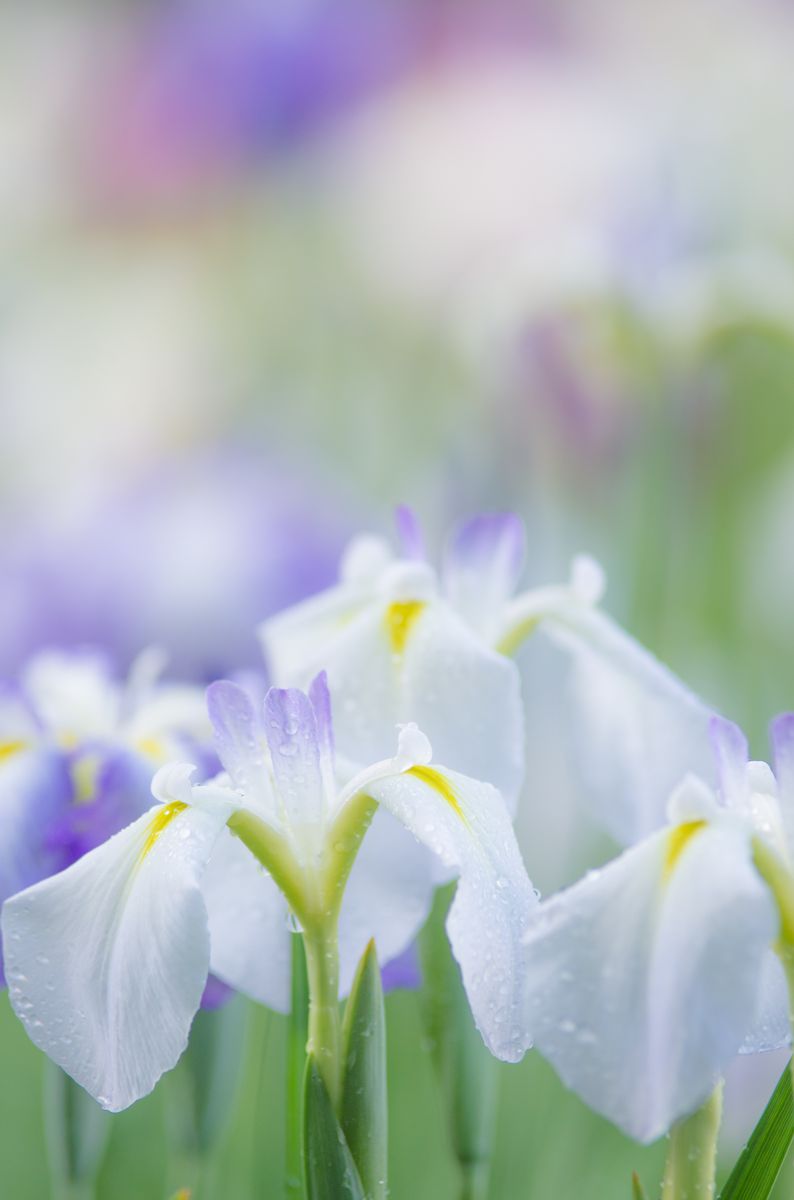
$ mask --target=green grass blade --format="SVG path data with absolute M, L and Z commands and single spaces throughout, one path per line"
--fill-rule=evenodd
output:
M 639 1177 L 636 1171 L 632 1173 L 632 1200 L 646 1200 L 646 1194 Z
M 385 1019 L 381 978 L 374 943 L 370 942 L 359 964 L 345 1010 L 343 1030 L 343 1071 L 340 1119 L 349 1147 L 355 1161 L 367 1200 L 387 1200 L 387 1108 Z
M 311 1054 L 307 1059 L 304 1113 L 304 1130 L 305 1176 L 308 1200 L 365 1200 L 365 1194 L 351 1153 L 322 1078 Z
M 286 1162 L 285 1193 L 288 1200 L 302 1200 L 304 1195 L 302 1134 L 303 1122 L 304 1084 L 306 1068 L 306 1049 L 308 1034 L 308 1010 L 309 1002 L 307 968 L 302 935 L 296 934 L 292 938 L 292 962 L 291 1007 L 287 1037 L 287 1097 L 286 1120 Z
M 448 943 L 445 923 L 455 884 L 438 890 L 431 913 L 419 939 L 424 982 L 422 994 L 423 1019 L 444 1100 L 453 1149 L 460 1168 L 462 1182 L 461 1195 L 466 1200 L 484 1200 L 488 1193 L 495 1140 L 498 1064 L 485 1047 L 472 1017 L 459 970 Z
M 794 1101 L 792 1097 L 791 1062 L 781 1076 L 772 1096 L 748 1141 L 720 1195 L 720 1200 L 767 1200 L 778 1176 L 794 1134 Z

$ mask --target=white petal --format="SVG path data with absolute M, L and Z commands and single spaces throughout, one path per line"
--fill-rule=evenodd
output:
M 211 947 L 211 971 L 226 983 L 275 1011 L 286 1013 L 290 1008 L 291 942 L 286 901 L 270 877 L 241 842 L 225 829 L 215 848 L 201 885 L 208 913 Z
M 326 647 L 325 663 L 332 695 L 335 738 L 340 755 L 361 764 L 385 759 L 393 754 L 395 725 L 416 722 L 431 742 L 436 757 L 467 774 L 495 783 L 511 801 L 517 796 L 523 772 L 523 713 L 518 672 L 513 663 L 484 646 L 447 605 L 439 601 L 372 605 Z
M 345 891 L 339 927 L 340 965 L 340 987 L 342 996 L 349 990 L 356 967 L 370 939 L 374 938 L 379 961 L 384 964 L 398 956 L 418 934 L 429 912 L 437 882 L 437 875 L 434 856 L 386 810 L 378 810 L 356 860 Z
M 162 1074 L 175 1064 L 186 1045 L 189 1028 L 205 984 L 210 960 L 206 910 L 199 888 L 199 878 L 227 816 L 185 808 L 168 817 L 168 809 L 156 808 L 65 871 L 13 897 L 4 905 L 2 920 L 10 999 L 32 1039 L 105 1107 L 117 1112 L 149 1092 Z
M 740 1053 L 757 1053 L 778 1049 L 791 1043 L 791 1028 L 789 1018 L 789 1004 L 788 987 L 780 960 L 774 950 L 769 949 L 764 956 L 759 978 L 757 1007 L 752 1026 L 740 1049 Z
M 507 809 L 499 793 L 487 784 L 477 782 L 443 767 L 416 767 L 408 772 L 373 785 L 370 793 L 392 813 L 460 877 L 446 927 L 477 1025 L 490 1052 L 507 1061 L 518 1061 L 529 1045 L 523 1001 L 524 948 L 521 935 L 537 900 L 521 860 Z
M 540 627 L 571 655 L 568 710 L 586 799 L 605 828 L 622 844 L 632 844 L 664 825 L 669 794 L 688 771 L 713 782 L 714 764 L 709 735 L 710 710 L 669 671 L 604 614 L 572 600 L 547 616 Z
M 771 896 L 752 865 L 746 838 L 737 829 L 706 826 L 676 847 L 674 831 L 659 833 L 540 907 L 527 930 L 527 988 L 532 1030 L 538 1050 L 551 1061 L 565 1083 L 593 1107 L 639 1141 L 651 1141 L 703 1102 L 749 1033 L 759 1007 L 759 972 L 779 923 Z
M 373 588 L 368 579 L 363 583 L 343 583 L 308 599 L 263 622 L 257 630 L 272 680 L 279 684 L 306 686 L 315 675 L 326 666 L 326 651 L 351 620 L 355 618 L 372 599 Z

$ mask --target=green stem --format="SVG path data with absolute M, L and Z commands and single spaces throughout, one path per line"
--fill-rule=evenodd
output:
M 713 1200 L 715 1190 L 716 1156 L 717 1143 L 722 1111 L 722 1083 L 720 1083 L 705 1104 L 689 1117 L 677 1123 L 670 1132 L 670 1140 L 663 1183 L 662 1200 Z
M 288 1031 L 287 1054 L 287 1109 L 285 1194 L 291 1200 L 303 1200 L 303 1155 L 302 1140 L 304 1081 L 308 1027 L 308 984 L 306 958 L 302 936 L 295 934 L 292 939 L 292 975 L 291 1008 Z
M 460 1200 L 486 1200 L 489 1189 L 490 1165 L 489 1161 L 478 1161 L 462 1164 L 462 1179 L 460 1195 Z
M 335 1111 L 339 1105 L 341 1085 L 341 1032 L 339 1006 L 339 959 L 336 915 L 330 919 L 305 926 L 304 935 L 309 988 L 308 1051 L 314 1056 Z

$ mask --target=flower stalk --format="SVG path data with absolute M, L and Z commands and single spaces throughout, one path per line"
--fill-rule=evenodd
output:
M 670 1140 L 663 1182 L 662 1200 L 713 1200 L 715 1193 L 716 1159 L 717 1143 L 721 1119 L 723 1086 L 721 1081 L 705 1104 L 693 1114 L 674 1125 L 670 1133 Z

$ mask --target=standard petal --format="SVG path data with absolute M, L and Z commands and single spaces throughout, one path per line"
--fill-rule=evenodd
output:
M 666 805 L 671 792 L 688 771 L 711 782 L 714 778 L 714 762 L 709 733 L 711 710 L 650 654 L 603 613 L 573 600 L 562 603 L 542 620 L 541 629 L 570 655 L 567 708 L 584 794 L 600 822 L 621 844 L 633 844 L 665 824 Z
M 434 600 L 372 605 L 327 648 L 326 663 L 334 707 L 334 731 L 339 755 L 360 764 L 389 758 L 393 751 L 395 725 L 416 722 L 429 738 L 436 757 L 464 773 L 493 782 L 511 802 L 517 797 L 523 774 L 523 709 L 520 696 L 520 678 L 513 662 L 485 647 L 444 602 Z
M 263 721 L 257 714 L 249 694 L 241 687 L 227 679 L 210 684 L 207 690 L 207 706 L 219 757 L 234 786 L 244 793 L 252 807 L 259 807 L 271 820 L 276 811 L 276 802 L 270 782 L 270 769 L 267 759 Z
M 388 812 L 382 809 L 377 811 L 360 850 L 346 887 L 339 924 L 340 970 L 340 988 L 343 996 L 348 991 L 360 959 L 369 941 L 374 938 L 379 962 L 385 965 L 406 950 L 421 928 L 428 915 L 437 883 L 436 861 L 434 855 Z
M 527 930 L 527 998 L 535 1044 L 564 1080 L 590 1105 L 639 1141 L 648 1142 L 662 1135 L 678 1119 L 700 1106 L 749 1034 L 759 1010 L 759 973 L 779 923 L 771 896 L 752 865 L 748 841 L 740 831 L 693 822 L 656 835 L 539 907 Z
M 290 1006 L 291 937 L 288 907 L 283 896 L 270 877 L 241 842 L 225 829 L 219 839 L 201 883 L 208 914 L 211 946 L 211 970 L 223 981 L 257 1001 L 278 1012 L 287 1013 Z
M 717 782 L 723 802 L 728 806 L 739 810 L 745 808 L 749 799 L 748 778 L 748 763 L 749 759 L 747 739 L 738 725 L 719 716 L 712 716 L 709 725 L 711 741 L 716 762 Z
M 402 774 L 373 784 L 370 793 L 460 877 L 446 925 L 452 949 L 460 967 L 472 1012 L 485 1043 L 493 1054 L 507 1061 L 518 1061 L 530 1044 L 523 997 L 525 948 L 522 940 L 523 930 L 538 901 L 522 863 L 505 802 L 494 788 L 442 767 L 417 766 Z
M 284 816 L 287 822 L 294 827 L 318 826 L 323 816 L 325 801 L 323 779 L 320 762 L 320 739 L 315 712 L 309 697 L 297 688 L 270 688 L 265 698 L 264 707 L 266 734 L 277 791 L 285 809 Z
M 775 776 L 777 780 L 781 814 L 785 830 L 790 862 L 794 863 L 794 713 L 782 713 L 771 722 L 770 734 L 774 755 Z
M 466 522 L 453 532 L 446 550 L 443 574 L 445 593 L 453 606 L 491 645 L 495 639 L 503 606 L 514 593 L 523 567 L 525 548 L 525 533 L 522 521 L 513 513 L 482 514 Z
M 3 906 L 2 923 L 10 999 L 32 1040 L 106 1108 L 118 1112 L 146 1094 L 181 1055 L 206 982 L 210 957 L 207 914 L 199 886 L 200 876 L 229 813 L 220 807 L 213 813 L 174 804 L 156 808 L 60 874 L 14 896 Z

